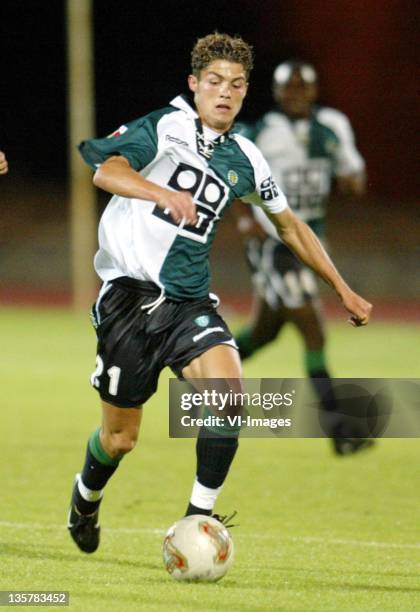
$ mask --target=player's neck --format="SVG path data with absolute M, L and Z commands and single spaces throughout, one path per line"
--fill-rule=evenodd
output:
M 288 119 L 292 121 L 303 120 L 307 120 L 311 118 L 312 113 L 312 109 L 310 107 L 309 109 L 296 112 L 289 111 L 284 108 L 280 105 L 277 109 L 282 113 L 287 116 Z
M 228 125 L 222 127 L 218 126 L 216 126 L 208 121 L 207 122 L 205 118 L 201 117 L 200 118 L 201 123 L 203 127 L 203 128 L 207 128 L 207 129 L 220 135 L 225 133 L 229 131 L 233 124 L 232 122 Z

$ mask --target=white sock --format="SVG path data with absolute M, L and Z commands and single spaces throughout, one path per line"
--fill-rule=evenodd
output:
M 223 485 L 215 489 L 209 488 L 199 483 L 197 478 L 194 483 L 190 500 L 190 503 L 197 507 L 201 508 L 205 510 L 212 510 L 215 504 L 217 498 L 222 489 Z
M 80 494 L 83 499 L 89 502 L 93 502 L 97 501 L 101 499 L 103 495 L 103 490 L 92 490 L 86 487 L 83 482 L 80 475 L 78 481 L 78 489 Z

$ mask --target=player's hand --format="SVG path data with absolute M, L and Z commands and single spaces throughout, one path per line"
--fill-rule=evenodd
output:
M 1 150 L 0 153 L 0 175 L 6 174 L 8 171 L 8 163 L 5 155 Z
M 357 327 L 367 325 L 370 319 L 371 313 L 373 306 L 353 291 L 350 290 L 342 296 L 343 304 L 346 309 L 351 315 L 348 321 L 352 326 Z
M 172 191 L 165 189 L 157 204 L 163 210 L 167 209 L 176 223 L 180 223 L 184 219 L 186 224 L 191 225 L 195 225 L 197 221 L 196 210 L 196 206 L 190 193 L 185 191 L 184 192 Z

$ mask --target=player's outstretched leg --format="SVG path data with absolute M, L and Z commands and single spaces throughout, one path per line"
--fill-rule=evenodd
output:
M 200 430 L 197 440 L 196 448 L 197 464 L 196 475 L 189 504 L 186 511 L 186 515 L 199 514 L 211 515 L 218 496 L 224 483 L 237 450 L 240 427 L 220 427 L 208 428 L 203 426 Z M 204 384 L 203 379 L 214 379 L 208 381 L 208 389 L 221 384 L 225 391 L 231 390 L 237 392 L 242 391 L 241 380 L 241 368 L 240 361 L 237 351 L 230 346 L 218 345 L 211 348 L 195 359 L 182 370 L 183 377 L 196 386 L 200 379 L 200 384 Z
M 196 450 L 197 462 L 196 477 L 193 487 L 189 504 L 186 511 L 186 515 L 197 514 L 206 514 L 211 515 L 218 496 L 221 490 L 238 447 L 239 428 L 231 428 L 230 436 L 226 436 L 227 431 L 220 433 L 202 426 L 197 439 Z
M 136 443 L 141 416 L 141 409 L 125 409 L 112 406 L 103 402 L 103 421 L 102 428 L 95 431 L 89 439 L 84 466 L 81 474 L 77 474 L 73 488 L 68 521 L 69 532 L 79 549 L 87 553 L 95 552 L 100 543 L 99 509 L 105 486 L 110 478 L 116 470 L 122 457 L 133 449 Z

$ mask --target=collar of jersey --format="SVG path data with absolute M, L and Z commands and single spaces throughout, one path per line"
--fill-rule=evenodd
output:
M 185 94 L 181 94 L 174 98 L 170 103 L 170 105 L 182 110 L 186 113 L 193 118 L 198 118 L 198 114 L 192 104 L 188 98 Z
M 297 121 L 301 120 L 301 118 L 294 118 L 288 115 L 279 107 L 273 107 L 266 115 L 266 122 L 268 123 L 272 122 L 276 123 L 280 117 L 284 117 L 288 121 L 293 124 Z M 305 119 L 309 122 L 317 121 L 317 113 L 319 109 L 318 105 L 314 105 L 311 110 L 310 115 Z
M 184 93 L 175 97 L 170 103 L 170 105 L 183 111 L 193 119 L 199 119 L 199 116 L 194 107 L 192 102 Z M 232 136 L 231 132 L 233 128 L 231 130 L 227 131 L 222 134 L 225 138 L 231 138 Z

